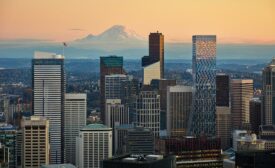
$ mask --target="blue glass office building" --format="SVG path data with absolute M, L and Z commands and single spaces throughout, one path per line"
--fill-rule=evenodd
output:
M 192 112 L 190 116 L 189 131 L 190 135 L 200 135 L 202 134 L 210 136 L 214 136 L 216 131 L 215 130 L 215 123 L 216 101 L 216 35 L 195 35 L 192 40 L 193 50 L 192 67 L 193 83 L 194 90 L 192 104 L 193 102 L 192 108 Z

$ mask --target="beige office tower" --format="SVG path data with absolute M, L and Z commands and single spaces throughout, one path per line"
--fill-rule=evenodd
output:
M 221 147 L 222 149 L 226 149 L 230 147 L 231 131 L 231 111 L 230 107 L 224 106 L 216 106 L 216 132 L 217 130 L 216 136 L 220 138 L 221 140 Z
M 161 79 L 160 62 L 160 61 L 153 63 L 149 65 L 144 66 L 143 69 L 143 84 L 145 85 L 149 85 L 153 79 Z
M 49 148 L 50 150 L 49 141 L 49 120 L 44 117 L 38 116 L 31 116 L 30 118 L 26 118 L 22 120 L 23 139 L 22 158 L 22 164 L 23 168 L 39 168 L 43 164 L 49 164 Z
M 192 87 L 188 86 L 182 86 L 179 85 L 175 86 L 168 86 L 167 91 L 167 132 L 168 136 L 176 137 L 177 136 L 186 136 L 187 134 L 187 130 L 189 115 L 191 113 L 192 105 Z
M 78 135 L 80 130 L 86 125 L 87 105 L 87 100 L 86 102 L 87 95 L 83 93 L 66 93 L 65 95 L 64 124 L 64 144 L 65 148 L 64 153 L 64 157 L 65 163 L 70 163 L 75 164 L 75 151 L 76 153 L 75 144 L 76 138 Z
M 249 102 L 253 97 L 253 80 L 249 79 L 235 79 L 231 80 L 231 110 L 232 126 L 233 130 L 235 129 L 239 129 L 244 128 L 245 125 L 249 124 L 250 120 L 249 111 Z

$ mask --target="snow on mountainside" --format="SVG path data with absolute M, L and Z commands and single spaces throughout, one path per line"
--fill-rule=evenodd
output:
M 138 34 L 133 30 L 129 29 L 124 26 L 120 25 L 115 25 L 113 26 L 102 33 L 98 35 L 94 35 L 90 34 L 87 36 L 85 38 L 76 40 L 75 42 L 79 42 L 96 41 L 104 41 L 108 42 L 123 41 L 132 41 L 130 40 L 139 41 L 145 41 L 146 39 L 140 35 Z

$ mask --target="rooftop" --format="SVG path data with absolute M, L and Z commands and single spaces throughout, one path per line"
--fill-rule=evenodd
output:
M 90 125 L 86 125 L 83 129 L 82 127 L 81 131 L 96 130 L 109 130 L 113 129 L 106 126 L 107 125 L 99 124 L 88 124 Z
M 122 67 L 123 65 L 123 57 L 119 56 L 108 56 L 106 57 L 100 57 L 100 62 L 104 65 L 108 67 Z
M 56 53 L 52 53 L 46 52 L 35 51 L 34 55 L 34 59 L 64 59 L 64 56 L 62 55 L 57 55 Z
M 52 164 L 48 165 L 42 165 L 41 168 L 76 168 L 74 165 L 70 164 Z

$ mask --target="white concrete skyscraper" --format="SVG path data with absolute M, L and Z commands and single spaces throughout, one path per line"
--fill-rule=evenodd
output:
M 103 159 L 107 159 L 111 157 L 112 155 L 112 128 L 110 128 L 104 125 L 100 124 L 90 124 L 81 129 L 79 135 L 76 140 L 76 166 L 80 168 L 100 168 L 100 163 Z
M 64 99 L 65 84 L 64 63 L 64 56 L 60 55 L 56 55 L 55 53 L 35 52 L 34 58 L 32 60 L 32 73 L 33 103 L 33 114 L 37 116 L 43 116 L 48 118 L 50 123 L 50 163 L 54 164 L 63 163 L 64 147 Z
M 75 154 L 76 150 L 75 148 L 76 142 L 76 138 L 78 135 L 80 130 L 85 126 L 86 126 L 87 103 L 86 98 L 86 94 L 80 93 L 66 93 L 65 96 L 65 100 L 64 121 L 64 160 L 66 163 L 70 163 L 75 164 Z

